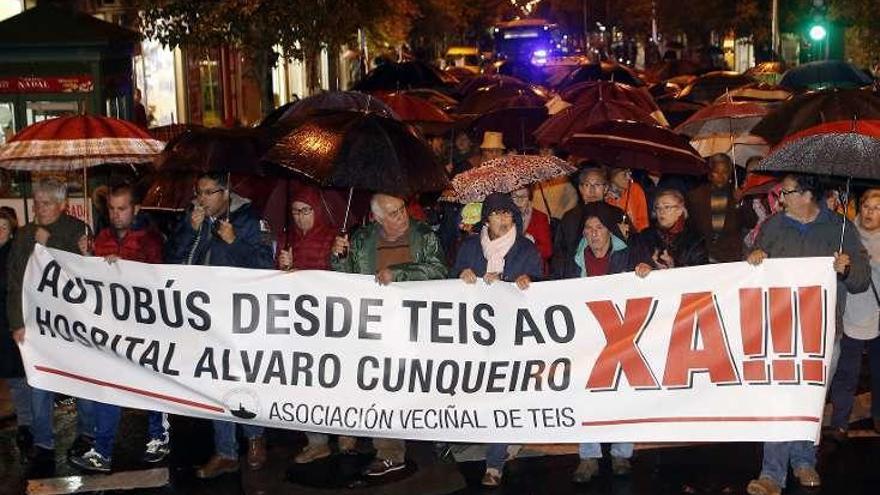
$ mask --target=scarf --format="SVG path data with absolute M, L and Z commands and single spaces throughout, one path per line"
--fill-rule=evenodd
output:
M 527 230 L 530 224 L 533 208 L 531 201 L 526 208 L 521 211 L 522 223 L 522 227 L 523 231 Z
M 682 214 L 670 228 L 666 229 L 658 225 L 658 233 L 665 246 L 671 246 L 674 242 L 676 238 L 685 228 L 685 215 Z
M 515 242 L 517 235 L 517 229 L 514 227 L 510 228 L 507 233 L 493 240 L 489 239 L 488 226 L 483 226 L 481 234 L 481 244 L 483 253 L 487 261 L 486 273 L 496 273 L 503 274 L 504 271 L 505 257 Z

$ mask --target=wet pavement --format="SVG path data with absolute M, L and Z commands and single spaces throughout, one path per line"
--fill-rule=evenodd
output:
M 502 487 L 492 490 L 479 486 L 484 469 L 481 461 L 458 462 L 431 443 L 411 442 L 408 449 L 410 467 L 378 482 L 367 482 L 357 473 L 369 459 L 369 441 L 359 443 L 360 455 L 339 455 L 304 466 L 293 465 L 290 460 L 306 441 L 298 432 L 273 430 L 268 433 L 269 463 L 262 471 L 226 475 L 205 482 L 194 477 L 194 467 L 211 455 L 211 435 L 210 422 L 175 416 L 172 420 L 174 452 L 162 467 L 167 467 L 170 484 L 156 488 L 127 490 L 123 493 L 142 494 L 244 495 L 285 493 L 308 494 L 457 494 L 597 494 L 618 495 L 641 494 L 744 494 L 746 484 L 760 469 L 761 445 L 749 443 L 654 447 L 636 450 L 631 477 L 617 478 L 610 475 L 610 466 L 603 464 L 602 474 L 588 485 L 575 485 L 568 480 L 579 459 L 573 454 L 523 457 L 508 463 Z M 868 430 L 868 420 L 854 425 L 856 437 L 841 445 L 825 442 L 821 451 L 819 469 L 823 476 L 823 488 L 810 490 L 791 488 L 785 493 L 875 495 L 880 492 L 880 438 Z M 157 475 L 155 471 L 141 471 L 157 467 L 144 464 L 140 460 L 147 416 L 140 412 L 130 410 L 124 417 L 114 459 L 114 473 L 122 473 L 131 480 Z M 0 435 L 0 494 L 19 494 L 27 491 L 27 468 L 19 463 L 14 442 L 15 427 L 11 420 L 5 420 Z M 73 405 L 67 404 L 57 409 L 57 428 L 60 434 L 55 477 L 80 475 L 63 458 L 70 443 L 75 419 Z M 107 475 L 97 475 L 85 479 L 102 481 Z M 37 491 L 34 483 L 31 493 L 50 493 L 44 490 Z M 111 489 L 100 493 L 118 493 Z

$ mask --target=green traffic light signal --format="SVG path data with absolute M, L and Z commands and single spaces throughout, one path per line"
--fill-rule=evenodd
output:
M 823 25 L 819 24 L 815 24 L 810 28 L 809 33 L 810 38 L 814 41 L 821 41 L 825 39 L 827 35 L 827 30 Z

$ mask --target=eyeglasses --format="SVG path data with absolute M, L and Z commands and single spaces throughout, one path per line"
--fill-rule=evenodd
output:
M 511 194 L 511 199 L 514 201 L 522 200 L 526 200 L 530 198 L 528 193 L 523 193 L 525 194 Z
M 312 214 L 314 210 L 310 207 L 305 207 L 301 208 L 291 208 L 291 215 L 294 216 L 306 216 Z
M 222 188 L 216 188 L 218 189 L 210 190 L 195 190 L 193 194 L 197 197 L 208 197 L 221 192 L 225 190 Z
M 665 213 L 675 211 L 682 209 L 682 205 L 655 205 L 654 211 L 658 213 Z
M 800 189 L 793 189 L 789 190 L 781 189 L 780 191 L 780 195 L 783 199 L 784 198 L 790 194 L 801 193 L 804 191 Z

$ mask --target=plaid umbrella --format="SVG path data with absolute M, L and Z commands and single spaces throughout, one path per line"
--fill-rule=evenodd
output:
M 575 172 L 577 168 L 554 156 L 520 155 L 507 155 L 488 161 L 479 167 L 456 175 L 452 180 L 452 194 L 445 194 L 443 199 L 451 199 L 463 203 L 479 202 L 493 192 L 507 193 L 532 184 Z
M 771 150 L 770 155 L 759 164 L 756 171 L 769 171 L 819 174 L 850 178 L 876 180 L 880 179 L 880 169 L 877 165 L 877 158 L 880 154 L 880 120 L 852 120 L 831 122 L 809 128 L 788 137 Z
M 27 127 L 14 136 L 0 148 L 0 167 L 13 170 L 36 171 L 52 171 L 82 169 L 108 163 L 122 163 L 126 164 L 149 163 L 162 151 L 163 143 L 155 139 L 146 131 L 129 122 L 109 117 L 78 115 L 46 120 Z

